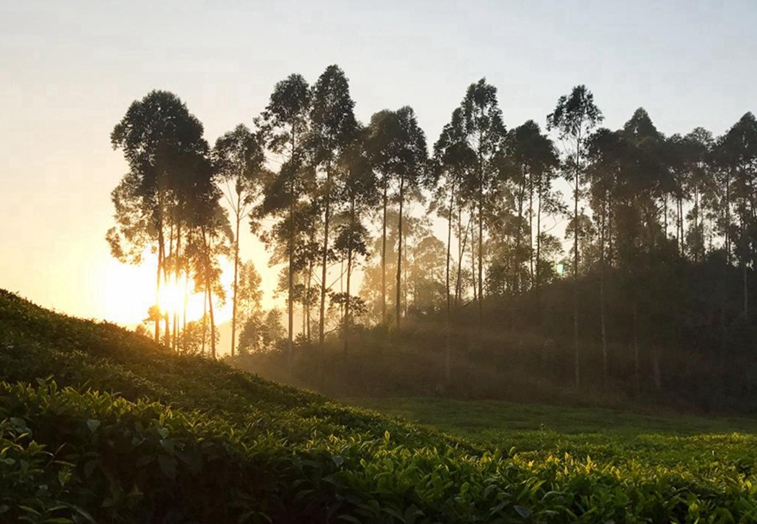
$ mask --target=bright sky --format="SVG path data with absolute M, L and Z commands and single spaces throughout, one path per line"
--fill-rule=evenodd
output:
M 75 315 L 131 323 L 140 321 L 152 297 L 152 269 L 122 267 L 110 257 L 104 234 L 112 224 L 110 193 L 127 169 L 121 153 L 110 149 L 109 135 L 132 101 L 157 88 L 175 92 L 204 124 L 209 143 L 241 122 L 248 123 L 265 106 L 275 82 L 296 71 L 313 83 L 328 64 L 338 63 L 349 76 L 358 115 L 365 122 L 375 110 L 411 105 L 432 144 L 469 84 L 484 76 L 499 89 L 500 102 L 509 128 L 531 118 L 542 124 L 560 96 L 581 82 L 592 90 L 609 127 L 618 128 L 640 105 L 645 107 L 661 131 L 670 134 L 704 126 L 719 135 L 747 111 L 757 111 L 757 3 L 753 0 L 707 1 L 685 0 L 652 1 L 569 0 L 535 1 L 318 1 L 194 1 L 20 1 L 0 1 L 0 284 L 44 306 Z M 265 267 L 267 258 L 248 234 L 244 253 Z M 262 268 L 269 292 L 275 272 Z

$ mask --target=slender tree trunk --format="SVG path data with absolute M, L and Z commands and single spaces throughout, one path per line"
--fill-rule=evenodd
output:
M 573 281 L 573 297 L 574 301 L 573 308 L 574 346 L 574 376 L 576 389 L 580 387 L 580 356 L 578 310 L 579 306 L 578 287 L 579 233 L 578 209 L 580 189 L 580 176 L 579 157 L 580 145 L 577 146 L 575 179 L 574 202 L 574 242 Z
M 288 299 L 287 303 L 288 319 L 287 365 L 287 373 L 291 376 L 292 369 L 293 347 L 294 311 L 293 299 L 294 281 L 294 236 L 295 232 L 294 223 L 294 183 L 291 179 L 290 188 L 290 194 L 292 201 L 289 206 L 289 215 L 288 256 Z
M 170 317 L 170 313 L 167 309 L 164 316 L 164 334 L 165 346 L 170 349 L 171 345 Z M 172 263 L 174 262 L 173 252 L 174 232 L 174 227 L 172 223 L 170 231 L 169 240 L 168 260 Z M 170 275 L 168 265 L 164 262 L 164 281 L 165 285 L 170 285 Z
M 306 305 L 306 315 L 307 319 L 306 322 L 306 338 L 309 344 L 312 338 L 311 335 L 311 302 L 312 286 L 313 272 L 314 266 L 312 260 L 308 264 L 308 273 L 306 289 L 306 295 L 305 299 Z
M 542 323 L 541 294 L 541 279 L 540 268 L 541 246 L 541 226 L 542 204 L 542 183 L 541 176 L 539 180 L 538 197 L 538 202 L 536 215 L 537 219 L 536 234 L 536 256 L 535 279 L 536 310 L 537 312 L 537 323 L 541 333 Z
M 217 358 L 215 334 L 215 324 L 213 304 L 213 295 L 212 286 L 213 282 L 210 264 L 210 259 L 212 248 L 212 238 L 203 231 L 203 240 L 205 252 L 204 256 L 205 274 L 206 285 L 208 290 L 208 302 L 211 328 L 210 326 L 210 336 L 211 356 L 214 360 Z
M 448 214 L 448 230 L 446 251 L 445 270 L 446 309 L 445 326 L 445 381 L 448 385 L 451 381 L 451 287 L 450 275 L 451 253 L 452 225 L 453 207 L 455 192 L 454 182 L 450 189 L 450 196 Z
M 236 337 L 237 313 L 238 309 L 238 279 L 239 257 L 239 239 L 241 218 L 240 213 L 240 205 L 241 195 L 238 189 L 237 194 L 237 209 L 235 210 L 236 226 L 234 252 L 234 277 L 233 290 L 232 319 L 231 342 L 231 357 L 235 357 Z
M 525 189 L 522 184 L 518 194 L 518 218 L 516 232 L 516 245 L 515 254 L 513 262 L 513 278 L 514 288 L 513 290 L 515 294 L 520 294 L 521 290 L 520 273 L 520 269 L 521 261 L 520 261 L 523 230 L 522 226 L 523 218 L 523 210 L 524 196 Z
M 352 269 L 353 247 L 353 237 L 355 230 L 355 199 L 352 197 L 350 204 L 350 236 L 348 245 L 347 258 L 346 293 L 346 297 L 344 315 L 344 326 L 343 330 L 344 344 L 344 353 L 347 354 L 349 346 L 349 335 L 351 324 L 350 316 L 351 312 L 351 277 Z
M 395 306 L 396 314 L 396 326 L 399 331 L 401 324 L 401 304 L 402 306 L 401 293 L 402 260 L 403 252 L 403 215 L 404 193 L 404 178 L 400 178 L 399 199 L 398 246 L 397 268 L 396 279 L 396 302 Z
M 382 250 L 381 255 L 382 277 L 381 283 L 382 289 L 381 309 L 382 311 L 382 323 L 386 325 L 387 319 L 387 309 L 386 298 L 387 294 L 386 285 L 386 258 L 387 236 L 387 217 L 388 195 L 388 180 L 386 176 L 384 176 L 383 194 L 382 205 L 383 210 L 382 231 Z
M 174 278 L 175 288 L 178 289 L 181 270 L 181 245 L 182 233 L 181 222 L 178 223 L 177 230 L 177 236 L 176 249 L 174 273 Z M 173 351 L 178 351 L 178 309 L 174 303 L 173 320 L 172 347 Z
M 319 316 L 319 347 L 322 354 L 324 350 L 325 330 L 325 307 L 327 284 L 328 244 L 329 240 L 331 181 L 331 167 L 327 165 L 326 176 L 326 189 L 325 202 L 324 225 L 324 234 L 322 260 L 322 280 L 320 297 Z
M 636 395 L 640 396 L 640 353 L 638 341 L 638 302 L 634 299 L 633 310 L 633 335 L 634 357 L 634 375 Z
M 608 351 L 607 347 L 606 326 L 605 297 L 605 248 L 606 226 L 606 207 L 607 197 L 606 194 L 602 205 L 600 233 L 600 309 L 601 337 L 603 364 L 603 377 L 605 389 L 608 387 L 609 374 Z
M 477 272 L 476 274 L 476 228 L 475 223 L 471 229 L 471 248 L 470 252 L 471 258 L 471 276 L 472 282 L 473 298 L 474 302 L 478 302 Z
M 160 343 L 160 325 L 162 313 L 160 301 L 161 281 L 161 273 L 164 263 L 164 250 L 162 224 L 158 231 L 158 259 L 156 279 L 156 299 L 155 301 L 157 310 L 155 320 L 155 328 L 154 335 L 156 343 Z
M 213 298 L 212 287 L 210 288 L 208 297 L 209 303 L 210 329 L 210 335 L 211 355 L 213 359 L 217 358 L 216 346 L 215 331 L 215 323 L 213 303 Z
M 533 233 L 533 216 L 534 212 L 533 210 L 534 202 L 533 204 L 534 193 L 533 174 L 529 174 L 528 184 L 529 192 L 529 205 L 528 209 L 529 221 L 529 276 L 531 289 L 533 288 L 534 282 L 534 272 Z
M 203 295 L 203 307 L 202 330 L 202 334 L 201 353 L 204 357 L 206 350 L 207 323 L 208 313 L 208 293 L 209 289 L 206 285 Z
M 743 269 L 743 311 L 745 320 L 748 320 L 748 268 L 747 263 L 748 257 L 745 251 L 744 258 L 742 263 Z
M 456 281 L 455 300 L 454 306 L 456 311 L 459 307 L 459 303 L 462 298 L 462 272 L 466 246 L 470 227 L 470 219 L 463 233 L 462 226 L 462 209 L 459 208 L 458 213 L 458 260 Z
M 478 343 L 481 344 L 482 338 L 483 306 L 483 299 L 484 295 L 483 290 L 483 219 L 483 187 L 481 187 L 479 193 L 479 217 L 478 240 L 478 294 Z

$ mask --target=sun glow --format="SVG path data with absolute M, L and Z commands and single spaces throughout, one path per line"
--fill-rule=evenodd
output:
M 171 317 L 175 315 L 183 319 L 186 317 L 187 322 L 198 320 L 202 318 L 206 308 L 206 296 L 202 293 L 193 293 L 194 282 L 186 278 L 175 279 L 161 286 L 158 301 L 159 306 L 162 313 Z

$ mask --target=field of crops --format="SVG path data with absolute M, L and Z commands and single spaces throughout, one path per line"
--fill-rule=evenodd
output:
M 113 326 L 61 317 L 0 290 L 0 522 L 134 522 L 167 523 L 192 522 L 503 522 L 756 522 L 757 513 L 756 443 L 750 422 L 636 417 L 606 412 L 428 400 L 372 401 L 371 408 L 405 414 L 424 423 L 433 423 L 457 437 L 258 379 L 217 362 L 169 354 L 148 340 Z

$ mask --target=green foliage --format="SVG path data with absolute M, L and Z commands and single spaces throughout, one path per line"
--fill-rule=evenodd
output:
M 504 442 L 491 449 L 354 408 L 339 406 L 313 394 L 273 384 L 214 361 L 171 354 L 148 340 L 116 327 L 63 317 L 36 307 L 12 294 L 0 291 L 0 513 L 3 522 L 384 522 L 750 522 L 757 518 L 757 482 L 753 474 L 755 441 L 747 435 L 693 437 L 691 441 L 648 438 L 649 446 L 658 446 L 665 461 L 644 463 L 615 441 L 624 454 L 623 460 L 595 460 L 580 448 L 570 453 L 545 447 L 521 452 Z

